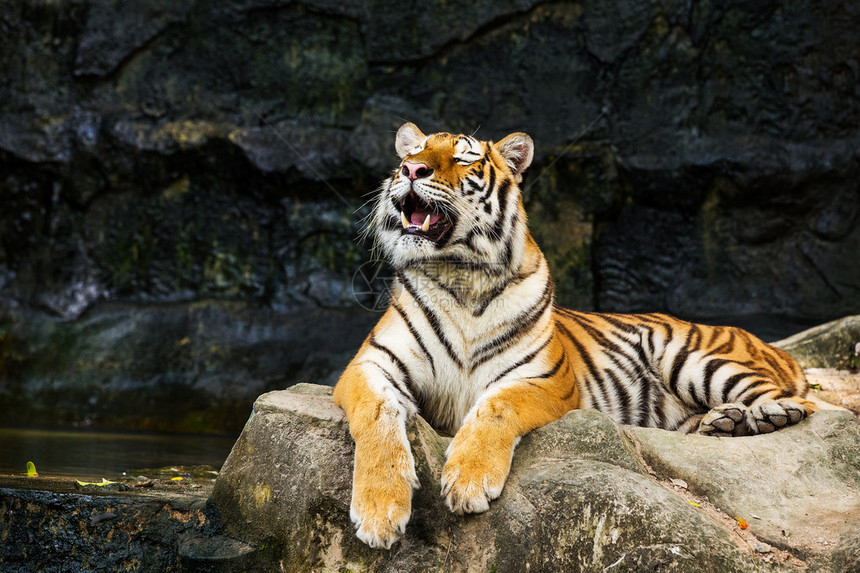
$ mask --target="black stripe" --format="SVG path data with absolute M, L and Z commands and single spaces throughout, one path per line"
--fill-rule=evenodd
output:
M 488 388 L 497 382 L 510 372 L 530 362 L 549 344 L 553 337 L 549 337 L 542 345 L 535 350 L 524 357 L 519 361 L 506 369 L 484 387 Z
M 428 360 L 430 364 L 432 373 L 435 379 L 436 374 L 434 361 L 432 356 L 424 344 L 422 338 L 413 325 L 404 311 L 396 301 L 392 301 L 392 305 L 401 317 L 421 350 Z
M 556 308 L 565 316 L 574 321 L 606 351 L 605 355 L 628 380 L 621 380 L 613 373 L 612 377 L 623 393 L 620 398 L 624 404 L 625 411 L 623 423 L 644 425 L 650 408 L 649 399 L 651 380 L 647 375 L 650 370 L 650 365 L 640 341 L 636 342 L 622 338 L 623 344 L 609 339 L 608 334 L 621 335 L 617 332 L 605 333 L 597 328 L 591 319 L 596 318 L 605 320 L 625 333 L 642 333 L 635 326 L 609 315 L 576 312 L 561 308 Z M 635 402 L 631 393 L 635 387 L 639 396 Z M 645 324 L 644 328 L 652 335 L 654 330 Z M 632 418 L 635 403 L 636 419 Z M 635 356 L 629 353 L 628 349 L 635 351 Z
M 656 420 L 656 427 L 666 428 L 666 420 L 665 405 L 666 393 L 661 385 L 656 385 L 653 387 L 656 391 L 656 395 L 653 408 Z
M 474 372 L 476 368 L 504 350 L 515 344 L 520 337 L 531 328 L 536 321 L 541 317 L 546 309 L 552 303 L 553 283 L 548 280 L 541 297 L 537 302 L 510 321 L 511 327 L 506 331 L 472 353 L 470 373 Z
M 648 333 L 647 337 L 649 352 L 651 356 L 655 356 L 654 355 L 656 349 L 654 341 L 654 330 L 649 326 L 643 327 L 646 328 Z M 643 355 L 643 361 L 645 358 Z
M 620 411 L 619 422 L 625 424 L 630 424 L 632 421 L 632 415 L 631 410 L 632 400 L 626 386 L 611 369 L 605 368 L 604 372 L 614 385 L 616 391 L 615 393 L 620 402 Z
M 483 195 L 479 198 L 479 202 L 483 204 L 487 201 L 490 195 L 494 190 L 495 186 L 496 176 L 495 169 L 492 164 L 489 164 L 487 168 L 489 173 L 489 181 L 486 186 Z
M 691 336 L 687 336 L 690 341 L 688 345 L 692 351 L 696 351 L 701 350 L 703 340 L 703 336 L 699 327 L 695 324 L 690 324 L 690 330 Z
M 778 378 L 787 382 L 793 378 L 790 373 L 784 370 L 782 362 L 777 357 L 770 353 L 767 349 L 763 349 L 760 353 L 764 356 L 764 361 L 771 367 Z
M 716 406 L 720 403 L 712 403 L 711 388 L 711 382 L 717 370 L 723 366 L 732 362 L 731 360 L 719 358 L 712 358 L 705 366 L 703 370 L 704 374 L 701 385 L 704 392 L 703 398 L 704 402 L 700 402 L 702 406 L 711 408 Z M 697 393 L 692 394 L 698 397 Z M 691 386 L 695 383 L 691 381 Z
M 634 423 L 638 426 L 645 426 L 648 419 L 648 415 L 651 410 L 651 390 L 653 386 L 651 379 L 645 379 L 637 381 L 639 389 L 639 403 L 637 407 L 637 417 Z
M 588 313 L 611 324 L 618 329 L 630 333 L 638 333 L 638 326 L 622 320 L 618 316 L 607 314 L 598 314 Z
M 406 388 L 401 388 L 399 384 L 395 383 L 400 390 L 406 395 L 410 397 L 413 403 L 417 404 L 417 394 L 410 374 L 406 366 L 401 359 L 394 354 L 390 349 L 376 341 L 375 334 L 372 332 L 369 339 L 370 346 L 379 350 L 386 354 L 395 364 L 403 376 Z
M 674 332 L 670 323 L 660 318 L 660 315 L 650 314 L 643 315 L 640 315 L 642 319 L 646 321 L 661 327 L 666 331 L 665 340 L 670 342 L 674 337 Z M 652 356 L 656 356 L 657 350 L 655 346 Z M 663 342 L 663 352 L 665 350 L 667 343 Z
M 631 364 L 635 366 L 637 361 L 624 352 L 620 344 L 608 338 L 607 333 L 598 329 L 593 323 L 583 316 L 568 311 L 567 317 L 574 321 L 590 336 L 600 345 L 610 351 L 624 356 Z M 624 344 L 636 346 L 628 340 L 624 339 Z
M 421 310 L 436 336 L 446 351 L 453 362 L 461 369 L 463 368 L 462 362 L 455 353 L 450 343 L 441 328 L 439 319 L 433 311 L 426 306 L 416 292 L 413 285 L 410 282 L 400 271 L 396 271 L 396 276 Z
M 499 296 L 509 287 L 520 283 L 534 274 L 539 271 L 536 269 L 527 273 L 518 275 L 510 280 L 499 286 L 489 293 L 483 296 L 481 303 L 477 308 L 473 310 L 473 316 L 480 317 L 486 310 L 493 300 Z
M 713 354 L 727 354 L 731 353 L 735 346 L 735 334 L 733 330 L 729 330 L 729 338 L 727 341 L 711 352 Z
M 751 356 L 755 356 L 757 348 L 755 343 L 752 339 L 749 333 L 741 329 L 737 329 L 737 333 L 740 338 L 744 340 L 747 353 Z
M 688 333 L 688 334 L 683 347 L 678 352 L 675 357 L 670 374 L 669 385 L 674 395 L 678 396 L 678 380 L 681 370 L 690 354 L 688 348 L 694 333 L 692 329 Z
M 508 330 L 480 348 L 473 353 L 473 359 L 479 357 L 480 355 L 498 348 L 502 343 L 507 342 L 505 347 L 509 346 L 542 315 L 552 300 L 553 286 L 552 282 L 548 280 L 545 284 L 544 290 L 541 296 L 532 306 L 525 310 L 508 322 L 513 326 Z
M 510 186 L 510 180 L 505 180 L 503 185 L 500 185 L 497 195 L 498 197 L 498 208 L 499 210 L 493 230 L 496 238 L 501 238 L 503 230 L 504 220 L 507 208 L 508 194 Z
M 570 340 L 576 349 L 586 367 L 590 376 L 586 378 L 585 382 L 594 381 L 600 390 L 602 397 L 603 407 L 596 407 L 599 410 L 610 414 L 610 407 L 609 396 L 606 389 L 604 381 L 600 375 L 591 357 L 588 353 L 585 348 L 567 328 L 557 319 L 556 324 L 557 330 Z M 599 398 L 593 388 L 589 387 L 593 398 Z
M 454 299 L 460 307 L 465 307 L 464 301 L 457 291 L 440 281 L 437 277 L 440 273 L 435 273 L 436 276 L 428 273 L 424 270 L 427 265 L 432 265 L 432 262 L 422 266 L 419 270 L 424 276 L 440 288 L 442 289 Z M 429 266 L 432 271 L 434 266 Z
M 606 351 L 605 354 L 613 363 L 618 369 L 622 371 L 629 380 L 634 380 L 641 376 L 647 368 L 647 363 L 628 354 L 625 349 L 631 347 L 641 349 L 638 345 L 624 339 L 624 347 L 619 343 L 609 339 L 605 334 L 593 326 L 590 322 L 582 320 L 577 320 L 578 317 L 570 316 L 571 319 L 576 320 L 580 327 L 600 345 Z M 624 358 L 628 364 L 624 365 L 618 357 Z
M 728 403 L 729 395 L 742 380 L 757 375 L 752 372 L 742 372 L 731 376 L 725 381 L 723 385 L 721 403 Z
M 463 191 L 464 195 L 469 196 L 473 194 L 478 191 L 482 191 L 483 189 L 482 185 L 483 181 L 477 182 L 470 178 L 466 178 L 465 181 L 466 185 L 470 188 L 467 189 L 464 185 Z
M 388 370 L 375 361 L 370 360 L 366 362 L 373 365 L 381 371 L 383 375 L 391 384 L 401 397 L 407 400 L 409 404 L 410 404 L 417 408 L 418 405 L 414 398 L 407 393 Z M 400 401 L 401 406 L 408 410 L 407 405 Z
M 561 356 L 552 368 L 548 371 L 542 374 L 535 376 L 529 377 L 536 379 L 546 379 L 554 376 L 560 369 L 562 364 L 565 360 L 567 354 L 563 353 Z
M 748 385 L 747 387 L 738 397 L 743 404 L 748 407 L 758 398 L 773 389 L 772 383 L 762 380 L 756 380 Z M 766 385 L 768 387 L 761 388 Z
M 460 244 L 466 246 L 473 252 L 477 253 L 478 251 L 477 247 L 474 244 L 474 238 L 477 232 L 475 228 L 471 228 L 467 233 L 465 237 L 462 237 L 450 242 L 450 245 L 456 245 Z
M 644 343 L 640 339 L 640 344 L 634 345 L 639 361 L 642 366 L 639 379 L 634 382 L 639 385 L 639 395 L 640 399 L 639 414 L 635 423 L 641 426 L 645 424 L 652 406 L 651 403 L 651 390 L 654 385 L 653 381 L 655 373 L 644 347 Z M 654 354 L 655 348 L 653 339 L 654 331 L 650 325 L 642 325 L 642 327 L 647 333 L 648 350 L 652 357 Z
M 716 327 L 711 327 L 711 335 L 705 347 L 710 348 L 714 344 L 721 333 L 724 329 L 722 327 L 718 327 L 714 326 Z
M 569 391 L 565 395 L 560 398 L 562 402 L 567 401 L 573 394 L 577 389 L 577 382 L 575 376 L 570 376 L 569 379 L 570 383 L 570 387 Z M 568 375 L 571 370 L 571 365 L 569 360 L 567 360 L 565 366 L 565 371 L 562 373 L 561 378 L 568 379 Z M 566 351 L 565 356 L 566 358 Z
M 507 268 L 511 265 L 511 261 L 513 253 L 513 249 L 514 233 L 509 233 L 505 246 L 505 249 L 502 258 L 500 262 L 503 266 L 503 268 Z

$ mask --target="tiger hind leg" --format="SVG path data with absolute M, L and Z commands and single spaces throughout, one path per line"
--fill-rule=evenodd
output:
M 813 403 L 798 397 L 764 401 L 749 407 L 741 403 L 720 404 L 708 412 L 686 422 L 686 430 L 703 435 L 727 437 L 769 433 L 784 427 L 798 423 L 818 409 Z
M 719 436 L 734 436 L 745 435 L 749 433 L 749 427 L 747 419 L 748 413 L 746 406 L 741 403 L 729 403 L 719 405 L 704 414 L 700 420 L 696 429 L 696 433 L 704 435 Z
M 748 409 L 747 416 L 747 423 L 753 433 L 759 434 L 772 432 L 780 428 L 797 423 L 812 413 L 817 409 L 814 404 L 801 398 L 786 398 L 760 403 Z

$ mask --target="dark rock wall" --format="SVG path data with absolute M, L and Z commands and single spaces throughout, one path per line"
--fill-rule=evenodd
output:
M 367 196 L 396 161 L 392 131 L 406 119 L 429 131 L 444 129 L 495 138 L 523 129 L 537 140 L 537 157 L 524 185 L 533 231 L 550 259 L 563 305 L 612 311 L 665 310 L 693 318 L 777 313 L 815 321 L 860 311 L 860 160 L 860 35 L 860 11 L 854 2 L 535 2 L 335 2 L 143 0 L 0 2 L 0 354 L 0 409 L 21 420 L 215 430 L 237 430 L 256 394 L 303 380 L 333 380 L 375 318 L 371 295 L 354 296 L 353 275 L 370 256 L 356 241 Z

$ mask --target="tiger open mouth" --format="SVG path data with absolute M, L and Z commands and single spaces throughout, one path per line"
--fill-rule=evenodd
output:
M 413 192 L 411 192 L 394 205 L 400 209 L 402 227 L 402 234 L 411 234 L 423 237 L 438 245 L 447 240 L 448 235 L 454 224 L 449 215 L 435 210 L 433 206 L 426 202 Z

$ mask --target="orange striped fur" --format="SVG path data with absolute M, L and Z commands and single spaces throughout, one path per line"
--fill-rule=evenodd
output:
M 419 486 L 404 424 L 418 412 L 440 431 L 453 436 L 440 485 L 448 507 L 457 514 L 482 512 L 502 493 L 518 438 L 576 408 L 597 408 L 622 423 L 722 436 L 765 433 L 800 421 L 816 408 L 804 398 L 807 383 L 801 369 L 788 355 L 738 328 L 697 325 L 660 314 L 602 314 L 567 310 L 553 305 L 553 285 L 544 256 L 529 233 L 518 185 L 534 154 L 531 137 L 517 132 L 496 143 L 445 133 L 426 136 L 410 123 L 397 132 L 395 146 L 403 162 L 381 188 L 370 222 L 377 246 L 394 266 L 396 278 L 390 306 L 340 378 L 333 395 L 345 412 L 356 444 L 351 515 L 359 538 L 373 547 L 388 548 L 403 534 L 411 512 L 411 493 Z

